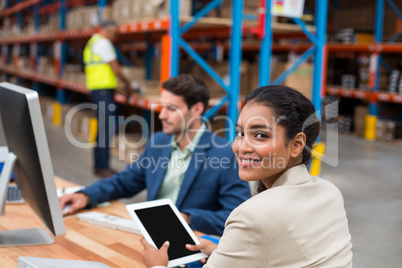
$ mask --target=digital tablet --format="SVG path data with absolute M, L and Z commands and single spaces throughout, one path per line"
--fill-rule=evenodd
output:
M 201 244 L 176 207 L 170 199 L 162 199 L 160 200 L 151 201 L 127 205 L 126 208 L 139 227 L 141 232 L 148 243 L 154 246 L 155 248 L 160 249 L 164 242 L 169 241 L 170 245 L 168 251 L 169 260 L 168 267 L 172 267 L 200 260 L 209 256 L 201 251 L 190 251 L 186 249 L 185 244 Z

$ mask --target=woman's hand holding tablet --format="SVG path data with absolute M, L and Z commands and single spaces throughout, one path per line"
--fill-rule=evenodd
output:
M 170 199 L 162 199 L 160 200 L 151 201 L 127 205 L 126 207 L 133 219 L 138 224 L 143 235 L 146 241 L 156 249 L 160 249 L 162 246 L 167 247 L 167 245 L 163 245 L 167 240 L 170 244 L 167 249 L 168 257 L 169 255 L 168 267 L 172 267 L 200 260 L 208 257 L 208 255 L 200 251 L 191 251 L 186 248 L 186 244 L 195 245 L 201 244 L 178 210 Z M 161 251 L 156 251 L 161 253 L 164 249 Z M 145 250 L 148 249 L 144 246 Z

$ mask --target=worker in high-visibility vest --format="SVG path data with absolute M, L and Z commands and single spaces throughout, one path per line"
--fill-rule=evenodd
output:
M 99 33 L 92 35 L 85 48 L 83 54 L 85 67 L 86 81 L 86 86 L 90 91 L 91 100 L 96 104 L 96 112 L 98 121 L 98 125 L 96 143 L 94 149 L 94 170 L 95 174 L 102 178 L 106 178 L 112 176 L 115 172 L 110 168 L 109 161 L 109 145 L 111 137 L 114 132 L 114 125 L 108 123 L 115 122 L 116 112 L 116 106 L 114 103 L 114 94 L 118 84 L 118 78 L 124 83 L 127 96 L 132 90 L 129 80 L 123 74 L 119 65 L 115 49 L 112 43 L 116 38 L 117 32 L 117 24 L 111 20 L 102 22 Z

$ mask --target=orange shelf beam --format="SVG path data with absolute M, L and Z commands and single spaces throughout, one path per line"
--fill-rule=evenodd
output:
M 0 18 L 12 15 L 25 9 L 36 4 L 40 3 L 43 0 L 27 0 L 16 4 L 11 7 L 6 9 L 1 12 L 0 13 Z
M 35 73 L 30 71 L 23 71 L 15 69 L 10 67 L 0 66 L 0 72 L 4 72 L 9 74 L 18 76 L 27 79 L 55 86 L 76 92 L 88 95 L 89 91 L 85 85 L 76 83 L 76 82 L 50 77 L 40 74 Z M 158 101 L 151 100 L 145 97 L 137 95 L 132 95 L 128 102 L 127 101 L 126 97 L 120 94 L 115 94 L 115 100 L 120 103 L 127 104 L 148 110 L 152 110 L 156 112 L 160 112 L 162 107 Z
M 126 23 L 119 25 L 118 30 L 120 34 L 140 33 L 154 31 L 167 31 L 169 28 L 170 23 L 169 19 L 163 19 L 159 20 L 139 21 L 135 21 L 130 23 Z
M 402 53 L 402 43 L 396 44 L 388 44 L 384 43 L 372 44 L 336 44 L 332 43 L 327 45 L 329 53 L 330 52 L 360 52 L 381 53 Z
M 397 44 L 397 43 L 395 44 L 382 44 L 376 45 L 377 51 L 381 53 L 402 53 L 402 43 Z
M 362 91 L 355 89 L 350 89 L 334 86 L 327 86 L 327 87 L 326 91 L 328 95 L 332 95 L 349 98 L 363 99 L 373 101 L 375 101 L 397 103 L 402 103 L 402 93 L 377 92 L 368 92 Z
M 329 52 L 333 52 L 338 51 L 343 52 L 347 51 L 354 52 L 369 52 L 374 50 L 374 45 L 372 44 L 328 44 L 327 47 Z

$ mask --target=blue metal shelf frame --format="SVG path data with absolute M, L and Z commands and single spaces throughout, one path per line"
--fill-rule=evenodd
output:
M 21 33 L 23 29 L 23 18 L 22 13 L 20 10 L 16 15 L 18 28 Z M 19 54 L 18 57 L 22 56 L 21 55 L 21 45 L 17 45 L 18 53 Z M 22 79 L 19 77 L 17 77 L 17 84 L 20 85 L 22 84 Z M 17 4 L 18 3 L 22 2 L 22 0 L 17 0 Z
M 108 0 L 98 0 L 98 20 L 100 24 L 103 20 L 103 17 L 104 9 L 107 5 Z
M 66 45 L 65 41 L 60 41 L 60 45 L 59 72 L 58 77 L 63 77 L 64 66 L 66 61 L 67 51 Z M 66 0 L 60 0 L 60 6 L 59 15 L 60 13 L 59 29 L 62 31 L 66 29 L 66 15 L 67 13 Z M 57 101 L 62 104 L 66 103 L 67 95 L 67 91 L 61 88 L 57 88 L 56 97 L 57 97 Z
M 296 61 L 295 63 L 274 81 L 271 83 L 270 70 L 270 65 L 272 53 L 272 17 L 271 13 L 272 5 L 272 0 L 266 0 L 266 10 L 264 26 L 264 34 L 261 45 L 260 54 L 259 79 L 259 86 L 265 86 L 271 84 L 280 84 L 295 70 L 305 61 L 312 56 L 314 56 L 314 63 L 312 83 L 312 101 L 317 112 L 317 116 L 321 118 L 322 94 L 323 87 L 324 53 L 326 42 L 327 13 L 328 7 L 328 0 L 315 0 L 315 21 L 316 33 L 314 34 L 310 31 L 305 23 L 300 18 L 292 18 L 310 40 L 312 44 L 310 48 L 301 56 Z
M 375 42 L 379 44 L 383 42 L 383 38 L 384 16 L 385 0 L 376 0 L 375 23 Z M 384 58 L 380 54 L 376 54 L 377 58 L 375 64 L 375 81 L 373 91 L 379 91 L 380 69 L 381 64 L 386 66 L 388 65 Z M 391 7 L 397 15 L 402 22 L 402 13 L 395 4 L 393 0 L 386 0 Z M 376 102 L 370 102 L 370 115 L 374 116 L 378 116 L 378 106 Z M 402 34 L 402 31 L 399 31 L 392 36 L 387 42 L 392 43 L 396 41 Z
M 179 73 L 179 68 L 180 46 L 191 57 L 226 91 L 227 95 L 220 100 L 218 105 L 208 110 L 204 116 L 208 118 L 212 117 L 224 104 L 228 103 L 227 117 L 228 115 L 227 126 L 228 131 L 226 137 L 229 141 L 233 142 L 235 138 L 235 130 L 234 125 L 238 117 L 238 110 L 240 87 L 240 68 L 242 53 L 241 47 L 242 39 L 243 0 L 232 1 L 232 24 L 231 31 L 229 63 L 229 74 L 230 78 L 227 84 L 201 56 L 181 37 L 186 32 L 196 23 L 213 9 L 219 6 L 223 0 L 213 0 L 195 15 L 192 20 L 180 28 L 179 9 L 179 0 L 170 0 L 170 10 L 171 20 L 169 33 L 171 42 L 170 51 L 170 76 L 175 78 Z
M 33 6 L 34 18 L 35 30 L 36 34 L 38 34 L 40 30 L 40 16 L 39 9 L 40 5 L 39 3 Z M 40 47 L 39 43 L 36 43 L 35 68 L 37 69 L 33 70 L 36 72 L 39 64 L 39 55 Z M 39 93 L 40 93 L 40 86 L 38 82 L 34 82 L 33 85 L 33 89 Z

